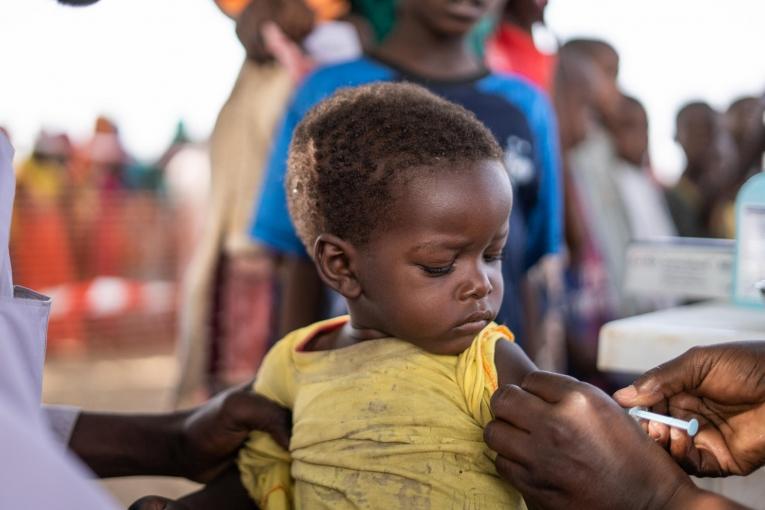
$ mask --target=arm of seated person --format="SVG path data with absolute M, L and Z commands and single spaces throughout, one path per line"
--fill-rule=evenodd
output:
M 251 391 L 251 382 L 227 390 L 195 409 L 165 414 L 125 414 L 82 412 L 78 418 L 68 446 L 100 477 L 144 475 L 181 476 L 200 482 L 210 481 L 232 464 L 241 446 L 252 430 L 266 430 L 280 446 L 287 448 L 291 429 L 290 412 L 268 399 Z
M 499 387 L 511 384 L 520 385 L 527 374 L 539 370 L 536 366 L 529 358 L 516 342 L 500 341 L 495 344 L 495 363 L 497 374 Z

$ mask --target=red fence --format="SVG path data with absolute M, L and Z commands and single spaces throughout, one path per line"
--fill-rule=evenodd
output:
M 189 224 L 181 209 L 159 191 L 110 191 L 72 188 L 52 193 L 42 185 L 33 190 L 18 186 L 11 237 L 11 254 L 15 283 L 33 288 L 53 298 L 49 332 L 49 350 L 90 347 L 97 344 L 110 346 L 152 342 L 170 342 L 174 339 L 180 275 L 189 255 L 196 226 Z

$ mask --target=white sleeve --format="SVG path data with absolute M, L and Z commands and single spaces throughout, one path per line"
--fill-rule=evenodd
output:
M 119 508 L 109 495 L 99 486 L 79 460 L 57 445 L 43 425 L 28 417 L 16 414 L 15 409 L 6 408 L 4 400 L 0 399 L 0 476 L 0 509 L 14 509 L 113 510 Z
M 50 426 L 50 430 L 54 438 L 64 446 L 68 445 L 75 425 L 80 414 L 80 409 L 72 406 L 48 405 L 43 405 L 43 411 Z

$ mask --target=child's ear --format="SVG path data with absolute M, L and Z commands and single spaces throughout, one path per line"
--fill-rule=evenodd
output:
M 314 245 L 314 260 L 321 279 L 330 287 L 348 299 L 355 299 L 361 295 L 362 289 L 355 272 L 355 260 L 357 252 L 351 243 L 331 234 L 320 234 Z

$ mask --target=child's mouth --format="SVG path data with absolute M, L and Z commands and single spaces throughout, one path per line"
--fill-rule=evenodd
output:
M 493 320 L 494 315 L 491 311 L 486 310 L 475 312 L 469 315 L 454 328 L 466 333 L 477 333 L 483 329 Z

